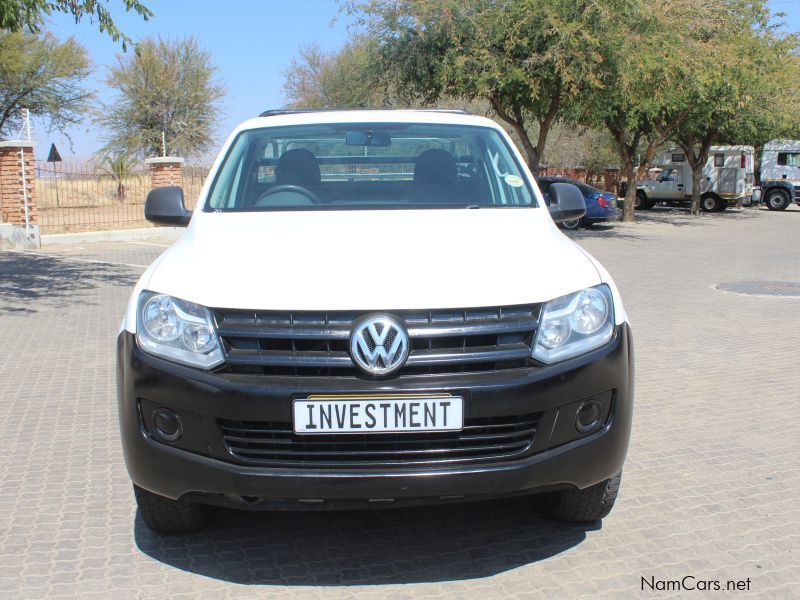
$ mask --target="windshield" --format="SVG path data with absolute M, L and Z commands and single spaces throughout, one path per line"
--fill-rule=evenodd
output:
M 237 136 L 220 167 L 210 190 L 205 211 L 317 210 L 377 208 L 535 207 L 534 195 L 504 138 L 493 128 L 459 125 L 364 123 L 341 124 L 337 123 L 265 128 L 244 131 Z

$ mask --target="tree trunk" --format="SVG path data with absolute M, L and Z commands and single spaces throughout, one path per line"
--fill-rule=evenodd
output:
M 628 183 L 627 186 L 621 222 L 634 222 L 635 218 L 634 214 L 635 208 L 636 188 L 638 179 L 637 176 L 637 170 L 634 163 L 634 158 L 629 156 L 625 158 L 623 171 Z
M 527 156 L 528 165 L 531 170 L 535 175 L 540 165 L 540 156 L 536 148 L 532 143 L 523 125 L 518 128 L 515 126 L 515 130 L 520 138 L 522 144 Z
M 540 155 L 536 148 L 531 141 L 526 129 L 520 110 L 515 110 L 515 115 L 513 116 L 506 111 L 496 96 L 490 96 L 489 100 L 492 107 L 499 117 L 511 126 L 519 138 L 527 157 L 528 166 L 535 175 L 540 163 Z
M 539 130 L 537 142 L 535 149 L 536 155 L 536 168 L 542 164 L 546 146 L 547 138 L 558 113 L 560 105 L 560 88 L 558 92 L 552 99 L 547 113 L 543 119 L 539 120 Z
M 550 127 L 550 123 L 540 122 L 540 127 L 536 146 L 534 149 L 536 165 L 528 164 L 532 169 L 536 169 L 542 164 L 547 138 Z M 530 162 L 530 155 L 529 160 Z
M 629 144 L 624 131 L 614 120 L 606 120 L 606 127 L 611 134 L 617 152 L 623 167 L 622 171 L 627 181 L 627 185 L 623 209 L 621 219 L 622 222 L 635 222 L 635 216 L 634 216 L 637 181 L 636 160 L 636 152 L 639 140 L 639 134 L 634 134 Z
M 692 190 L 691 215 L 700 215 L 700 205 L 702 194 L 702 179 L 703 171 L 707 162 L 713 137 L 709 136 L 701 142 L 699 150 L 696 153 L 694 145 L 684 145 L 683 149 L 692 170 Z
M 690 209 L 691 215 L 699 215 L 700 211 L 700 205 L 702 194 L 702 174 L 708 159 L 710 148 L 716 137 L 715 131 L 710 131 L 701 139 L 688 135 L 678 136 L 677 140 L 678 144 L 683 151 L 692 172 L 692 191 Z
M 691 213 L 693 215 L 699 215 L 700 209 L 702 178 L 703 167 L 704 163 L 700 164 L 696 164 L 690 165 L 692 170 L 692 184 L 693 182 L 692 190 Z

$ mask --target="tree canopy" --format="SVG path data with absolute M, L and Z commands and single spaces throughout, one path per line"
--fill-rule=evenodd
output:
M 711 5 L 714 1 L 696 3 L 682 0 L 667 0 L 663 2 L 643 2 L 639 0 L 611 0 L 595 5 L 581 16 L 588 41 L 603 58 L 597 65 L 596 77 L 584 84 L 580 98 L 579 119 L 585 124 L 605 127 L 610 133 L 628 184 L 623 215 L 623 221 L 632 221 L 637 180 L 688 110 L 686 90 L 695 74 L 696 59 L 693 46 L 697 27 L 716 26 Z
M 121 40 L 123 49 L 131 42 L 130 38 L 120 31 L 106 5 L 109 1 L 103 2 L 99 0 L 0 0 L 0 29 L 10 31 L 18 31 L 27 30 L 35 33 L 40 31 L 45 16 L 55 12 L 67 13 L 73 15 L 77 24 L 85 17 L 97 22 L 100 31 L 106 33 L 115 41 Z M 126 11 L 133 11 L 141 16 L 145 21 L 154 15 L 140 0 L 122 0 Z
M 225 90 L 215 79 L 217 69 L 212 62 L 210 53 L 202 49 L 195 37 L 174 40 L 146 38 L 138 45 L 136 55 L 118 55 L 116 65 L 109 68 L 107 84 L 118 93 L 113 102 L 103 107 L 96 120 L 110 132 L 105 150 L 148 156 L 176 155 L 187 156 L 204 152 L 213 140 L 214 128 L 220 114 L 220 103 Z
M 298 51 L 298 55 L 284 73 L 285 82 L 283 91 L 290 108 L 362 108 L 378 106 L 384 104 L 384 97 L 378 85 L 376 46 L 374 42 L 365 38 L 358 37 L 349 41 L 338 51 L 328 53 L 324 52 L 315 44 L 301 46 Z
M 548 136 L 555 126 L 607 130 L 629 185 L 624 220 L 633 220 L 635 184 L 659 150 L 671 140 L 686 140 L 689 130 L 693 146 L 705 139 L 754 144 L 787 131 L 798 133 L 797 36 L 780 34 L 771 23 L 772 16 L 763 0 L 609 0 L 602 2 L 567 0 L 349 0 L 347 10 L 356 15 L 365 35 L 376 43 L 380 75 L 402 101 L 427 105 L 449 104 L 454 99 L 485 102 L 514 133 L 534 169 L 543 163 Z
M 601 58 L 585 45 L 578 18 L 590 3 L 582 0 L 518 0 L 512 3 L 493 0 L 400 0 L 390 3 L 374 0 L 349 2 L 350 11 L 359 15 L 367 33 L 378 44 L 385 83 L 394 87 L 399 97 L 407 103 L 435 104 L 447 98 L 486 101 L 497 116 L 512 128 L 526 153 L 530 166 L 536 168 L 542 163 L 547 137 L 554 123 L 570 116 L 570 106 L 584 80 L 592 78 L 595 64 Z
M 63 42 L 50 34 L 43 35 L 20 32 L 0 32 L 0 137 L 12 135 L 21 125 L 22 109 L 27 108 L 33 116 L 42 117 L 51 127 L 62 131 L 68 126 L 81 122 L 89 104 L 91 93 L 84 88 L 83 84 L 90 71 L 90 61 L 84 48 L 71 37 Z

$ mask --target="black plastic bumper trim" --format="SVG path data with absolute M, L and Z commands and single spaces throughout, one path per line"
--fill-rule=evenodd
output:
M 497 372 L 407 376 L 386 380 L 359 379 L 354 377 L 312 378 L 208 373 L 165 361 L 139 351 L 133 335 L 124 331 L 118 339 L 117 384 L 121 435 L 126 464 L 133 483 L 168 498 L 199 497 L 255 498 L 267 504 L 286 503 L 293 505 L 302 499 L 314 498 L 333 508 L 341 501 L 364 501 L 377 498 L 414 502 L 436 501 L 443 497 L 478 498 L 511 495 L 564 486 L 587 487 L 621 470 L 628 447 L 632 416 L 633 390 L 633 353 L 629 327 L 621 325 L 609 345 L 584 356 L 555 365 L 530 367 Z M 218 418 L 247 421 L 291 421 L 291 399 L 312 394 L 380 392 L 451 392 L 465 396 L 465 416 L 482 417 L 543 412 L 532 454 L 505 464 L 409 467 L 395 465 L 380 469 L 265 468 L 238 464 L 226 452 L 216 425 Z M 166 406 L 181 414 L 185 433 L 179 442 L 199 450 L 193 452 L 150 439 L 143 427 L 138 406 L 140 399 Z M 574 408 L 583 399 L 610 391 L 613 395 L 613 412 L 602 430 L 582 437 L 574 429 Z

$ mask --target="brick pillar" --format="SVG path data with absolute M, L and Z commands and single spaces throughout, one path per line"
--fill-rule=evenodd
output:
M 26 206 L 25 201 L 27 197 L 27 212 L 29 224 L 36 224 L 38 220 L 35 189 L 35 174 L 34 143 L 22 141 L 0 141 L 0 221 L 13 225 L 26 225 Z
M 182 186 L 182 165 L 185 159 L 177 157 L 161 157 L 157 158 L 151 158 L 144 161 L 150 166 L 151 178 L 151 187 L 155 188 L 167 186 Z
M 604 186 L 604 190 L 618 194 L 620 181 L 620 170 L 617 168 L 606 168 L 603 174 Z

